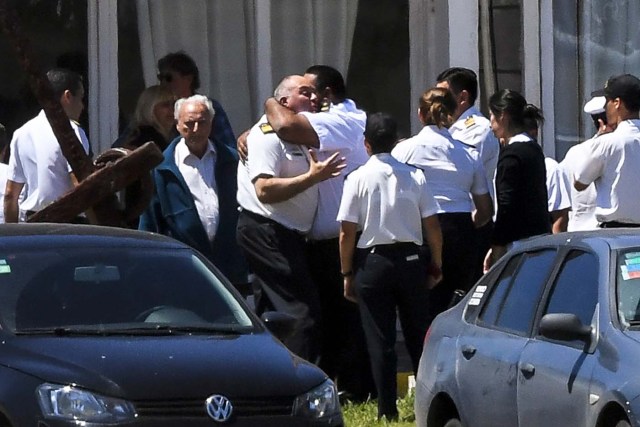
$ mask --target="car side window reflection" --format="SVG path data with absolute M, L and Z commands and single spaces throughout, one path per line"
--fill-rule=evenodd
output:
M 589 325 L 592 320 L 598 297 L 598 258 L 591 253 L 575 250 L 568 254 L 560 270 L 549 297 L 548 304 L 544 314 L 553 313 L 568 313 L 577 315 L 583 324 Z
M 499 279 L 481 316 L 481 320 L 488 325 L 493 325 L 498 328 L 525 335 L 529 332 L 541 292 L 552 268 L 556 254 L 556 250 L 543 250 L 524 254 L 515 259 L 511 259 Z

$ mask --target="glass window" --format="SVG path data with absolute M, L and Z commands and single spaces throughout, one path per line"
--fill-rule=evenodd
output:
M 541 292 L 551 271 L 556 254 L 556 250 L 545 250 L 526 254 L 515 276 L 498 318 L 497 326 L 514 332 L 527 333 L 530 329 L 534 314 L 540 298 Z
M 190 250 L 158 249 L 131 247 L 76 247 L 63 250 L 25 248 L 0 257 L 0 319 L 4 329 L 21 331 L 37 329 L 78 328 L 117 333 L 136 328 L 142 330 L 158 330 L 158 326 L 206 328 L 249 328 L 253 323 L 245 310 L 216 274 Z
M 567 313 L 576 314 L 583 324 L 587 325 L 591 323 L 598 297 L 598 259 L 594 254 L 579 251 L 572 251 L 566 258 L 558 275 L 551 293 L 545 314 L 550 313 Z
M 507 264 L 495 285 L 493 287 L 490 297 L 485 306 L 480 316 L 482 322 L 489 325 L 494 325 L 497 320 L 500 308 L 502 307 L 504 298 L 507 293 L 507 291 L 514 273 L 522 256 L 518 255 L 513 257 Z
M 620 317 L 621 323 L 626 326 L 636 326 L 640 325 L 640 248 L 634 248 L 623 252 L 618 257 L 617 266 L 616 266 L 618 310 Z
M 571 146 L 590 138 L 595 134 L 596 130 L 591 118 L 581 110 L 585 102 L 591 98 L 591 92 L 602 87 L 610 76 L 626 73 L 637 74 L 640 67 L 640 32 L 637 22 L 640 15 L 640 3 L 636 0 L 584 0 L 579 2 L 561 1 L 551 2 L 554 29 L 553 36 L 553 56 L 555 72 L 553 77 L 554 111 L 548 111 L 546 115 L 553 115 L 555 124 L 556 158 L 560 161 Z
M 85 80 L 85 105 L 88 98 L 87 69 L 87 2 L 82 0 L 41 1 L 14 1 L 8 2 L 15 8 L 23 34 L 27 37 L 33 56 L 33 61 L 44 71 L 54 67 L 63 67 L 71 69 L 82 74 Z M 0 79 L 0 121 L 6 128 L 7 136 L 10 140 L 13 132 L 39 113 L 40 107 L 33 93 L 26 75 L 17 58 L 15 47 L 3 33 L 0 37 L 0 56 L 3 60 L 2 67 L 2 79 Z M 85 109 L 80 118 L 81 124 L 88 134 L 88 117 Z
M 514 332 L 523 334 L 528 333 L 543 287 L 552 268 L 556 253 L 555 249 L 526 253 L 511 259 L 495 286 L 490 298 L 481 315 L 483 323 Z

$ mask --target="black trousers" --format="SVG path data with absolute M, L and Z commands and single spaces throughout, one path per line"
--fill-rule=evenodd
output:
M 353 401 L 363 401 L 376 394 L 358 306 L 344 298 L 343 278 L 340 274 L 340 263 L 338 238 L 333 239 L 308 241 L 307 246 L 308 263 L 313 281 L 317 284 L 322 311 L 321 352 L 319 367 L 324 370 L 327 375 L 335 381 L 340 392 L 344 393 L 347 398 Z
M 260 293 L 256 307 L 257 314 L 261 315 L 264 311 L 275 310 L 289 314 L 297 319 L 296 331 L 284 343 L 292 352 L 309 361 L 317 363 L 320 351 L 320 305 L 317 289 L 310 276 L 306 258 L 304 237 L 300 234 L 264 217 L 243 210 L 239 216 L 237 230 L 237 241 L 247 260 L 250 269 L 258 278 L 257 284 Z
M 427 310 L 430 324 L 436 316 L 448 308 L 456 289 L 461 289 L 466 292 L 470 289 L 474 282 L 474 267 L 477 254 L 476 239 L 476 233 L 470 213 L 444 213 L 438 215 L 443 238 L 442 257 L 442 268 L 443 280 L 436 286 L 430 292 Z
M 396 400 L 397 396 L 397 358 L 395 350 L 396 336 L 396 312 L 398 312 L 408 352 L 415 372 L 417 371 L 424 338 L 428 327 L 428 320 L 425 309 L 429 295 L 426 285 L 428 259 L 426 253 L 413 243 L 398 243 L 391 245 L 380 245 L 357 253 L 355 284 L 361 317 L 371 361 L 372 371 L 378 394 L 378 417 L 393 418 L 397 416 Z

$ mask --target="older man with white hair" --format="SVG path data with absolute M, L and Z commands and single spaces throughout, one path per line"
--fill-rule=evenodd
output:
M 153 172 L 155 188 L 150 205 L 140 218 L 139 228 L 170 236 L 187 244 L 198 250 L 215 264 L 235 285 L 248 282 L 244 259 L 236 243 L 235 233 L 238 217 L 238 206 L 236 200 L 237 185 L 236 180 L 238 157 L 234 148 L 209 139 L 215 112 L 210 100 L 204 95 L 194 95 L 177 101 L 174 109 L 179 135 L 164 152 L 164 160 Z

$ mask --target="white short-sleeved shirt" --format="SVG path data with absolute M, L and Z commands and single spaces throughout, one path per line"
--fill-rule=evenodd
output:
M 422 170 L 399 162 L 387 153 L 374 155 L 362 166 L 346 176 L 343 195 L 337 219 L 358 224 L 362 230 L 362 234 L 357 244 L 357 248 L 366 248 L 376 245 L 403 242 L 411 242 L 421 245 L 423 241 L 421 220 L 437 213 L 439 209 L 438 203 L 430 191 Z
M 571 198 L 571 188 L 572 186 L 567 176 L 559 165 L 558 162 L 551 158 L 545 157 L 546 177 L 546 181 L 548 196 L 548 211 L 551 212 L 567 209 L 572 207 Z
M 564 158 L 559 164 L 571 184 L 571 198 L 572 208 L 569 214 L 568 231 L 591 230 L 598 228 L 598 222 L 595 216 L 596 198 L 596 191 L 595 186 L 592 182 L 584 191 L 578 191 L 573 187 L 574 174 L 578 167 L 585 159 L 591 144 L 597 139 L 595 137 L 580 144 L 574 146 L 569 149 Z
M 440 129 L 433 124 L 425 127 L 415 136 L 398 143 L 392 152 L 393 157 L 402 162 L 418 167 L 423 170 L 430 188 L 440 206 L 440 213 L 465 212 L 471 212 L 473 208 L 471 194 L 480 195 L 489 193 L 484 167 L 475 150 L 452 138 L 447 129 Z
M 638 195 L 638 183 L 640 183 L 640 131 L 640 119 L 623 121 L 619 123 L 615 131 L 599 136 L 597 144 L 589 144 L 590 148 L 583 163 L 577 169 L 575 173 L 575 179 L 583 184 L 595 183 L 596 189 L 596 219 L 600 222 L 618 221 L 624 223 L 640 224 L 640 199 Z
M 24 198 L 20 204 L 20 211 L 38 211 L 55 201 L 72 189 L 73 185 L 69 175 L 72 170 L 64 155 L 43 110 L 39 114 L 14 132 L 11 144 L 11 151 L 9 163 L 8 179 L 17 183 L 25 184 L 23 191 Z M 85 152 L 89 153 L 89 143 L 84 131 L 72 121 L 70 121 L 72 128 L 81 142 Z
M 324 181 L 318 184 L 319 199 L 317 212 L 309 235 L 311 239 L 318 240 L 336 238 L 339 234 L 340 224 L 336 219 L 343 191 L 344 176 L 363 164 L 369 159 L 364 146 L 364 138 L 363 134 L 367 117 L 365 112 L 357 108 L 354 102 L 346 98 L 343 102 L 336 104 L 331 104 L 327 112 L 312 113 L 302 112 L 307 118 L 319 137 L 320 145 L 318 155 L 318 160 L 323 161 L 337 151 L 346 159 L 346 167 L 339 176 Z
M 200 158 L 190 152 L 185 142 L 184 137 L 176 146 L 174 153 L 174 160 L 188 187 L 193 198 L 201 221 L 210 241 L 214 240 L 217 230 L 219 222 L 219 204 L 217 186 L 215 178 L 215 170 L 216 152 L 211 142 L 209 140 L 207 149 L 204 155 Z
M 494 183 L 495 176 L 500 148 L 499 142 L 491 130 L 490 122 L 474 105 L 461 114 L 461 115 L 449 129 L 449 131 L 453 138 L 475 147 L 479 151 L 481 160 L 483 164 L 489 187 L 490 194 L 493 200 L 495 194 Z
M 253 181 L 260 175 L 265 175 L 282 178 L 293 177 L 306 173 L 309 169 L 309 161 L 307 152 L 305 147 L 284 142 L 271 130 L 261 130 L 261 125 L 268 123 L 264 115 L 259 122 L 252 128 L 247 138 L 247 144 L 250 155 L 245 164 L 240 164 L 238 168 L 238 193 L 237 200 L 241 208 L 270 219 L 290 229 L 305 233 L 310 230 L 317 207 L 318 199 L 318 193 L 317 186 L 313 186 L 308 189 L 285 201 L 272 204 L 264 204 L 258 200 Z

